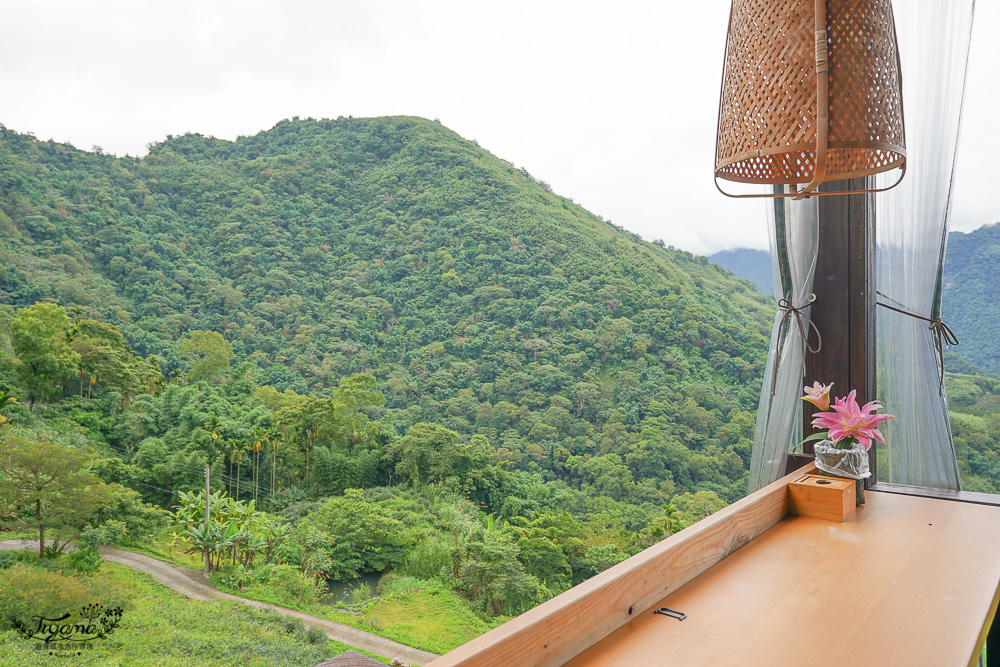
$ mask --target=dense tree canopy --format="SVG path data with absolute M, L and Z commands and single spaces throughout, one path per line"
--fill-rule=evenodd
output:
M 87 319 L 116 325 L 138 354 L 155 357 L 168 380 L 182 374 L 190 381 L 218 381 L 230 365 L 249 364 L 244 377 L 284 395 L 330 397 L 334 405 L 291 399 L 273 415 L 289 447 L 275 441 L 264 446 L 322 476 L 323 489 L 335 492 L 363 469 L 369 482 L 394 468 L 376 455 L 377 441 L 430 421 L 471 445 L 473 436 L 485 438 L 497 462 L 630 504 L 661 505 L 674 490 L 708 488 L 727 500 L 740 496 L 771 313 L 764 299 L 699 257 L 642 241 L 549 191 L 543 184 L 434 122 L 403 118 L 282 121 L 270 131 L 228 142 L 192 134 L 168 139 L 140 160 L 88 153 L 0 130 L 0 223 L 11 232 L 0 244 L 6 270 L 0 277 L 0 298 L 17 307 L 52 298 Z M 80 378 L 84 395 L 91 379 L 121 393 L 121 369 L 101 375 L 87 369 L 109 355 L 84 341 L 71 345 L 56 372 Z M 334 396 L 343 379 L 368 376 L 381 400 L 355 414 Z M 325 428 L 341 428 L 340 434 L 318 432 L 307 416 L 338 412 Z M 232 465 L 242 467 L 247 434 L 223 434 L 244 442 Z M 150 449 L 161 446 L 141 439 L 119 446 Z
M 267 132 L 229 142 L 196 135 L 168 138 L 143 159 L 102 155 L 0 129 L 0 439 L 15 449 L 65 447 L 74 472 L 66 478 L 109 493 L 71 521 L 54 499 L 36 520 L 17 470 L 3 475 L 3 515 L 33 526 L 62 525 L 97 544 L 147 536 L 171 509 L 178 534 L 237 582 L 292 575 L 296 590 L 315 592 L 314 580 L 383 571 L 439 582 L 464 595 L 483 616 L 516 614 L 708 515 L 744 494 L 757 399 L 773 307 L 748 285 L 698 257 L 637 238 L 552 192 L 532 177 L 435 123 L 415 118 L 285 120 Z M 948 392 L 964 412 L 952 421 L 969 488 L 997 491 L 996 381 L 971 371 L 949 379 Z M 207 465 L 214 497 L 226 509 L 213 524 L 198 526 Z M 94 446 L 102 458 L 81 454 Z
M 88 153 L 0 128 L 0 391 L 41 407 L 32 412 L 17 402 L 2 408 L 5 428 L 36 441 L 56 429 L 72 448 L 93 443 L 104 457 L 93 474 L 132 487 L 146 502 L 171 510 L 202 491 L 206 465 L 214 488 L 238 507 L 263 507 L 288 535 L 273 557 L 314 578 L 388 570 L 444 582 L 487 616 L 518 613 L 744 494 L 756 403 L 772 315 L 765 299 L 703 258 L 642 240 L 559 196 L 534 178 L 430 120 L 399 118 L 283 121 L 267 132 L 229 142 L 196 135 L 169 138 L 141 159 Z M 252 531 L 230 524 L 181 530 L 197 549 L 208 547 L 218 567 L 254 567 Z M 107 540 L 144 520 L 110 518 L 87 534 Z
M 78 532 L 84 528 L 98 511 L 111 502 L 110 489 L 99 479 L 87 473 L 86 464 L 94 457 L 85 452 L 46 442 L 32 442 L 14 435 L 5 435 L 0 441 L 0 457 L 4 464 L 0 480 L 0 507 L 5 508 L 4 517 L 17 517 L 38 531 L 38 548 L 40 556 L 44 554 L 46 529 L 63 528 Z

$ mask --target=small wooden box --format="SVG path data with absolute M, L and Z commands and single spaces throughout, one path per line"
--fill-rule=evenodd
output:
M 789 502 L 789 513 L 800 516 L 842 522 L 856 513 L 855 480 L 820 476 L 807 474 L 788 484 Z

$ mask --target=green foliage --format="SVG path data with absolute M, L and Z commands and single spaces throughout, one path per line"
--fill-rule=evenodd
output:
M 161 389 L 163 378 L 159 368 L 153 360 L 144 361 L 130 350 L 120 330 L 112 325 L 90 319 L 79 321 L 73 326 L 70 348 L 77 353 L 81 396 L 92 397 L 95 384 L 105 392 L 113 392 L 129 398 L 144 391 L 152 392 Z
M 6 461 L 7 465 L 0 474 L 0 506 L 8 508 L 7 517 L 24 525 L 30 525 L 38 531 L 39 555 L 44 555 L 45 529 L 60 529 L 76 535 L 87 526 L 99 511 L 110 503 L 110 489 L 97 478 L 87 473 L 87 465 L 94 459 L 92 454 L 45 441 L 33 442 L 16 435 L 8 435 L 0 441 L 0 458 Z
M 490 627 L 471 611 L 468 604 L 436 579 L 424 580 L 405 577 L 385 578 L 379 583 L 378 603 L 369 605 L 362 616 L 376 628 L 391 632 L 401 641 L 438 653 L 445 653 L 486 632 Z
M 695 493 L 685 493 L 674 497 L 672 504 L 676 507 L 678 524 L 683 528 L 695 523 L 726 507 L 727 503 L 714 492 L 707 490 L 702 490 Z
M 388 457 L 396 461 L 395 469 L 398 476 L 418 485 L 449 482 L 456 487 L 473 485 L 490 466 L 491 454 L 488 443 L 484 438 L 474 438 L 468 443 L 461 442 L 459 434 L 433 423 L 418 423 L 388 451 Z
M 12 348 L 20 363 L 18 370 L 20 385 L 25 389 L 32 404 L 38 401 L 48 401 L 59 393 L 63 381 L 73 373 L 79 364 L 80 358 L 68 343 L 70 322 L 62 307 L 52 303 L 36 303 L 29 307 L 21 309 L 10 326 Z
M 366 500 L 360 490 L 350 489 L 343 496 L 328 499 L 296 526 L 291 541 L 296 550 L 288 557 L 303 566 L 310 559 L 322 558 L 323 567 L 313 566 L 313 570 L 323 572 L 332 579 L 339 581 L 351 579 L 364 572 L 379 572 L 402 561 L 404 546 L 406 542 L 401 523 L 392 517 L 379 505 Z
M 658 487 L 667 472 L 653 463 L 630 465 L 627 457 L 642 441 L 639 434 L 652 419 L 670 423 L 669 441 L 694 452 L 729 448 L 746 463 L 745 442 L 729 439 L 754 412 L 772 309 L 761 296 L 697 257 L 642 241 L 551 192 L 537 181 L 433 122 L 412 118 L 283 121 L 270 131 L 229 143 L 189 134 L 155 146 L 144 160 L 90 154 L 4 130 L 0 136 L 0 171 L 17 175 L 18 194 L 0 201 L 0 209 L 12 227 L 7 275 L 0 285 L 13 304 L 26 305 L 45 297 L 76 305 L 87 317 L 115 324 L 139 353 L 159 357 L 169 378 L 184 369 L 176 341 L 206 335 L 231 345 L 235 364 L 249 363 L 257 382 L 285 391 L 326 397 L 351 375 L 369 372 L 384 403 L 362 410 L 378 432 L 336 426 L 314 436 L 284 434 L 268 443 L 266 485 L 301 485 L 318 494 L 389 483 L 380 448 L 396 434 L 428 421 L 458 433 L 463 444 L 480 434 L 496 451 L 497 462 L 578 488 L 566 458 L 613 454 L 621 457 L 636 484 Z M 743 473 L 721 465 L 703 479 L 700 461 L 672 460 L 669 472 L 675 485 L 685 492 L 709 482 L 728 499 L 743 492 Z M 143 479 L 164 488 L 192 490 L 192 481 L 166 466 L 164 483 Z M 625 483 L 613 491 L 631 504 L 662 501 Z M 213 375 L 194 362 L 188 378 Z M 132 446 L 123 424 L 115 446 Z M 283 464 L 300 467 L 316 477 L 282 469 Z M 689 409 L 687 397 L 712 416 Z M 488 482 L 476 491 L 485 501 Z
M 446 543 L 439 541 L 426 540 L 419 543 L 408 553 L 403 562 L 396 570 L 402 575 L 418 579 L 432 579 L 441 575 L 451 563 L 451 550 Z
M 232 345 L 218 332 L 194 330 L 177 345 L 178 354 L 191 356 L 193 360 L 187 374 L 188 379 L 193 382 L 216 379 L 223 370 L 229 367 L 230 360 L 233 355 Z
M 491 616 L 504 615 L 509 616 L 519 614 L 547 598 L 549 594 L 535 576 L 528 574 L 519 557 L 521 552 L 509 531 L 474 522 L 464 525 L 464 532 L 458 535 L 458 543 L 452 554 L 453 562 L 446 578 L 456 590 L 479 605 L 483 612 Z
M 698 257 L 646 242 L 591 214 L 436 123 L 414 118 L 283 121 L 270 131 L 228 142 L 192 135 L 168 139 L 140 160 L 87 153 L 0 129 L 0 228 L 9 229 L 0 248 L 0 298 L 22 309 L 0 307 L 0 389 L 43 405 L 32 414 L 20 406 L 0 407 L 25 432 L 48 428 L 93 443 L 107 458 L 93 469 L 99 477 L 135 488 L 144 502 L 177 509 L 178 530 L 195 550 L 206 548 L 234 588 L 291 597 L 303 583 L 394 569 L 447 583 L 484 616 L 517 613 L 677 530 L 681 508 L 663 516 L 675 496 L 708 494 L 721 503 L 743 495 L 756 402 L 773 309 L 759 294 Z M 43 299 L 64 303 L 72 316 L 37 354 L 69 358 L 57 373 L 30 372 L 12 344 L 14 323 Z M 156 515 L 134 498 L 114 501 L 86 532 L 88 544 L 108 543 L 155 533 Z M 226 518 L 201 526 L 205 466 Z M 236 515 L 270 508 L 299 523 L 293 529 L 271 517 L 268 530 Z M 696 517 L 701 504 L 682 510 Z
M 211 575 L 211 580 L 214 585 L 239 595 L 294 609 L 307 608 L 318 603 L 325 590 L 325 584 L 316 578 L 308 575 L 299 568 L 286 564 L 262 564 L 258 563 L 248 568 L 240 564 L 229 566 Z
M 138 492 L 122 485 L 114 483 L 109 485 L 110 498 L 109 503 L 100 509 L 94 526 L 84 531 L 84 541 L 89 541 L 95 545 L 111 546 L 134 542 L 146 542 L 166 527 L 168 520 L 167 512 L 143 502 Z
M 248 568 L 252 566 L 256 557 L 262 554 L 267 561 L 276 560 L 285 546 L 289 532 L 287 525 L 255 509 L 255 502 L 245 503 L 228 497 L 222 491 L 208 495 L 208 511 L 209 523 L 205 525 L 206 507 L 206 495 L 204 491 L 198 493 L 179 493 L 180 503 L 172 517 L 176 530 L 175 537 L 180 539 L 187 545 L 190 552 L 207 554 L 211 571 L 218 570 L 227 558 L 230 565 Z
M 39 615 L 54 619 L 65 613 L 77 612 L 84 605 L 98 602 L 107 606 L 115 606 L 122 602 L 120 592 L 102 581 L 65 576 L 53 571 L 34 568 L 21 562 L 0 572 L 0 629 L 9 629 L 12 617 L 30 626 L 32 616 Z
M 18 602 L 22 597 L 19 591 L 24 589 L 25 609 L 35 615 L 33 610 L 56 606 L 62 599 L 70 610 L 78 612 L 81 605 L 95 600 L 105 605 L 123 604 L 124 608 L 120 627 L 111 638 L 95 642 L 86 659 L 96 664 L 117 664 L 141 667 L 163 666 L 180 667 L 191 664 L 193 657 L 200 665 L 226 667 L 294 667 L 317 664 L 352 647 L 329 641 L 322 632 L 307 629 L 299 619 L 283 617 L 274 612 L 259 611 L 241 603 L 221 600 L 209 602 L 191 600 L 166 589 L 147 575 L 112 563 L 86 578 L 55 573 L 19 575 L 17 583 L 21 586 L 10 595 L 0 596 L 0 607 Z M 53 658 L 13 632 L 0 632 L 0 652 L 4 663 L 35 667 L 51 666 Z M 0 587 L 8 582 L 0 571 Z
M 77 551 L 71 552 L 65 557 L 67 570 L 87 574 L 91 574 L 97 571 L 100 567 L 102 563 L 101 557 L 97 549 L 91 546 L 85 546 Z
M 99 526 L 90 526 L 82 530 L 79 542 L 89 548 L 96 548 L 100 546 L 107 546 L 123 544 L 130 541 L 129 537 L 129 533 L 125 523 L 121 521 L 111 519 L 101 523 Z
M 991 493 L 1000 493 L 1000 381 L 973 368 L 969 368 L 974 374 L 947 373 L 945 379 L 946 392 L 949 403 L 951 428 L 959 464 L 963 490 Z
M 994 324 L 1000 316 L 1000 310 L 994 297 L 998 288 L 997 260 L 1000 256 L 1000 225 L 995 224 L 984 226 L 970 233 L 949 232 L 943 276 L 942 319 L 953 329 L 961 344 L 954 350 L 987 373 L 1000 373 L 1000 353 Z M 970 374 L 980 372 L 960 368 L 949 362 L 947 369 Z
M 0 551 L 0 570 L 4 570 L 9 568 L 18 563 L 33 564 L 37 559 L 37 554 L 25 551 Z

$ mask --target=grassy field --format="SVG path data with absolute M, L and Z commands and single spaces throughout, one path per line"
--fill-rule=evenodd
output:
M 121 548 L 143 554 L 167 562 L 184 567 L 199 568 L 204 567 L 204 560 L 202 555 L 188 552 L 185 544 L 180 540 L 173 541 L 172 536 L 172 530 L 167 530 L 160 534 L 153 542 L 142 544 L 135 543 L 123 544 Z
M 387 585 L 377 604 L 369 604 L 359 617 L 378 634 L 390 631 L 399 636 L 409 637 L 426 645 L 425 650 L 444 653 L 488 631 L 491 627 L 471 611 L 465 601 L 439 583 L 422 581 L 408 578 L 400 578 Z M 335 613 L 331 616 L 336 620 L 352 614 Z
M 216 587 L 232 594 L 301 611 L 365 630 L 419 649 L 442 654 L 488 631 L 492 626 L 475 614 L 464 600 L 439 582 L 417 580 L 406 577 L 393 579 L 376 595 L 377 602 L 371 599 L 362 600 L 349 611 L 344 605 L 305 604 L 281 590 L 264 585 L 255 585 L 247 589 L 234 589 L 213 576 Z M 125 549 L 185 567 L 199 568 L 203 565 L 200 555 L 187 553 L 181 541 L 173 545 L 167 530 L 151 543 L 122 545 Z M 158 600 L 165 596 L 179 599 L 182 604 L 194 605 L 221 604 L 183 600 L 144 575 L 113 564 L 105 564 L 97 576 L 105 577 L 116 571 L 119 578 L 133 575 L 127 588 L 135 590 L 138 599 L 145 599 L 138 607 L 140 614 L 148 607 L 148 600 Z M 25 652 L 24 646 L 14 652 L 17 641 L 0 633 L 0 664 L 36 664 L 21 660 L 34 651 Z M 0 533 L 0 539 L 32 537 L 32 532 Z M 150 655 L 143 650 L 142 659 L 155 661 L 141 664 L 176 664 Z M 119 659 L 116 654 L 91 652 L 91 659 Z M 336 655 L 350 647 L 330 641 L 331 655 Z M 255 663 L 236 658 L 234 664 L 273 664 L 268 662 Z M 161 592 L 147 599 L 149 586 Z M 140 664 L 121 657 L 121 664 Z M 53 660 L 47 654 L 33 659 Z M 212 641 L 215 646 L 226 645 L 225 641 Z M 83 661 L 78 664 L 104 664 Z M 207 664 L 231 664 L 224 661 Z M 184 653 L 192 657 L 196 652 Z
M 439 582 L 417 580 L 405 577 L 391 582 L 378 592 L 375 599 L 359 600 L 350 609 L 342 604 L 304 604 L 278 589 L 261 584 L 244 589 L 236 589 L 225 585 L 220 578 L 213 578 L 213 585 L 229 593 L 301 611 L 364 630 L 422 650 L 443 654 L 488 631 L 492 626 L 476 615 L 465 600 Z
M 47 595 L 58 597 L 61 591 L 74 590 L 85 583 L 124 604 L 120 627 L 105 639 L 93 641 L 93 649 L 56 657 L 37 649 L 39 642 L 23 638 L 7 624 L 0 626 L 0 665 L 24 667 L 60 665 L 159 666 L 181 667 L 193 664 L 209 666 L 272 666 L 305 667 L 316 664 L 353 647 L 328 640 L 319 630 L 308 631 L 300 620 L 282 617 L 276 613 L 260 612 L 240 603 L 225 601 L 206 602 L 189 600 L 165 588 L 147 575 L 115 564 L 106 563 L 93 575 L 40 574 L 32 570 L 43 583 L 29 592 L 33 604 Z M 16 565 L 0 573 L 0 589 L 28 571 Z M 78 608 L 73 600 L 72 611 Z
M 5 531 L 0 531 L 0 541 L 4 541 L 14 539 L 33 540 L 37 546 L 38 534 L 38 530 L 22 529 L 23 530 Z

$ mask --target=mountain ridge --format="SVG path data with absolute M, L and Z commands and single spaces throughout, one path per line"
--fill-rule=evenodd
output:
M 942 318 L 956 334 L 960 343 L 952 351 L 988 373 L 1000 373 L 1000 339 L 996 322 L 1000 321 L 1000 307 L 996 306 L 992 295 L 1000 289 L 1000 272 L 996 271 L 997 261 L 1000 256 L 1000 222 L 985 225 L 969 233 L 954 231 L 949 232 L 943 272 Z M 747 249 L 739 249 L 713 254 L 708 259 L 732 271 L 739 277 L 753 282 L 763 294 L 771 288 L 769 253 Z
M 166 139 L 143 158 L 114 158 L 0 130 L 0 226 L 5 227 L 0 302 L 19 307 L 47 298 L 118 325 L 138 353 L 157 356 L 168 378 L 186 374 L 190 363 L 176 343 L 192 331 L 218 331 L 233 346 L 235 364 L 249 362 L 257 382 L 283 390 L 326 396 L 351 373 L 371 373 L 386 396 L 385 412 L 399 434 L 422 421 L 436 422 L 467 438 L 482 435 L 509 464 L 584 488 L 598 484 L 605 465 L 627 484 L 608 493 L 617 500 L 655 505 L 670 497 L 669 489 L 710 489 L 729 500 L 741 495 L 771 315 L 767 300 L 703 258 L 643 241 L 552 192 L 547 186 L 433 121 L 409 117 L 283 121 L 270 130 L 231 142 L 193 134 Z

